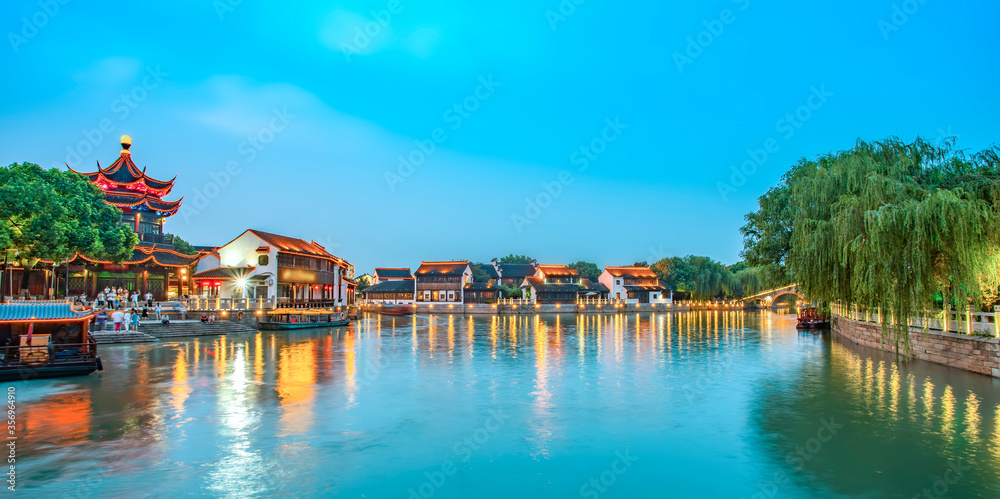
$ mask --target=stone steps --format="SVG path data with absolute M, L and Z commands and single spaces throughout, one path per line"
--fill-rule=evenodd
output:
M 132 343 L 157 342 L 157 338 L 140 331 L 136 332 L 128 332 L 122 331 L 118 332 L 110 331 L 90 332 L 97 344 Z
M 161 324 L 144 324 L 141 326 L 144 332 L 156 338 L 169 338 L 199 336 L 208 336 L 234 334 L 254 333 L 256 330 L 250 327 L 237 323 L 225 321 L 217 321 L 213 324 L 203 323 L 199 321 L 172 321 L 168 327 Z

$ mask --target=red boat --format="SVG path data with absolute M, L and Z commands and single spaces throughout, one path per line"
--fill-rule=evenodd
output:
M 797 329 L 830 329 L 830 323 L 820 315 L 815 307 L 808 307 L 800 310 L 798 314 L 798 322 L 796 326 Z
M 405 315 L 412 315 L 413 309 L 411 305 L 401 304 L 381 304 L 379 308 L 380 313 L 386 315 L 402 316 Z

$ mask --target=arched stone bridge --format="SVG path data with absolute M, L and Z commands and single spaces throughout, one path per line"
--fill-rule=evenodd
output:
M 754 295 L 743 298 L 742 300 L 745 304 L 758 302 L 768 309 L 779 299 L 787 295 L 792 295 L 796 296 L 803 302 L 809 302 L 798 290 L 798 283 L 761 292 Z

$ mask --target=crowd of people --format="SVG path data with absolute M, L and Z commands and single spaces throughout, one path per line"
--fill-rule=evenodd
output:
M 91 305 L 97 312 L 94 319 L 94 331 L 106 331 L 109 323 L 115 332 L 137 332 L 141 320 L 149 320 L 151 314 L 155 314 L 155 319 L 164 325 L 168 325 L 170 320 L 168 315 L 163 313 L 160 302 L 154 303 L 152 293 L 147 291 L 140 304 L 140 294 L 136 291 L 129 293 L 127 289 L 106 287 L 99 293 Z M 75 300 L 84 305 L 88 305 L 86 295 L 81 295 Z M 181 306 L 181 314 L 186 313 Z

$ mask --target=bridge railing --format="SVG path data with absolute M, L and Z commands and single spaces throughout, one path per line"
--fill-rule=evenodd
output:
M 962 334 L 1000 337 L 1000 322 L 996 321 L 1000 313 L 1000 306 L 995 306 L 993 312 L 980 312 L 969 309 L 963 310 L 925 310 L 920 316 L 908 318 L 907 323 L 910 327 Z M 834 315 L 855 321 L 881 324 L 883 311 L 878 307 L 867 307 L 837 303 L 833 303 L 830 310 Z M 889 323 L 894 325 L 899 323 L 890 313 Z

